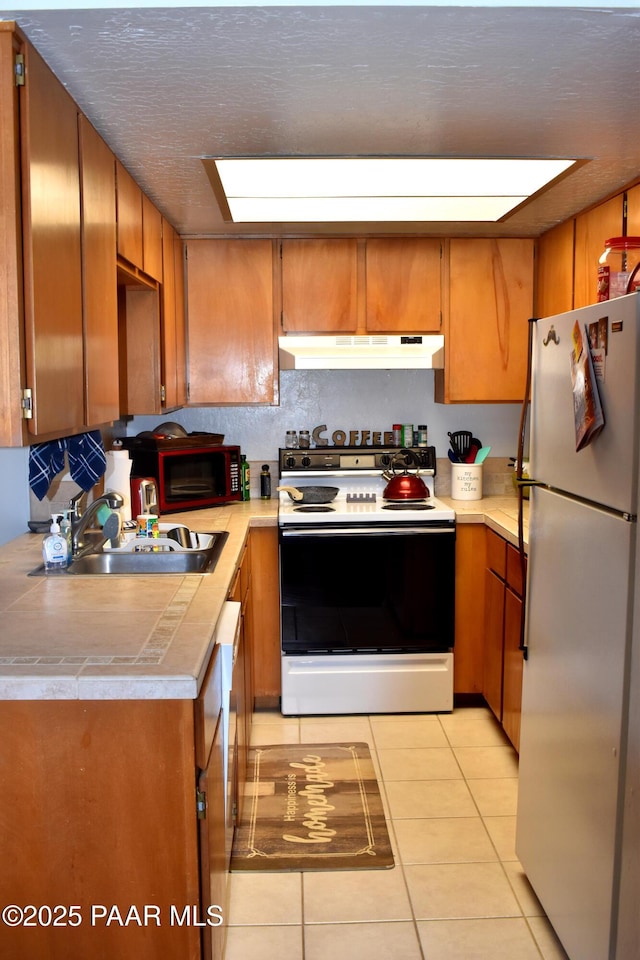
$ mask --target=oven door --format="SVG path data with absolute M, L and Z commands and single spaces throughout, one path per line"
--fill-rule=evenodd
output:
M 281 527 L 280 532 L 280 568 L 282 609 L 282 651 L 285 656 L 315 653 L 329 654 L 439 652 L 452 650 L 454 643 L 455 567 L 455 522 L 420 524 L 322 524 L 312 527 Z

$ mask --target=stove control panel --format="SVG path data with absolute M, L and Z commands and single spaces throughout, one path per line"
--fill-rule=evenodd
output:
M 338 472 L 342 470 L 384 470 L 390 467 L 395 457 L 398 470 L 405 466 L 435 475 L 436 465 L 436 456 L 435 447 L 396 448 L 392 447 L 326 447 L 294 450 L 282 447 L 279 452 L 280 472 L 309 470 Z

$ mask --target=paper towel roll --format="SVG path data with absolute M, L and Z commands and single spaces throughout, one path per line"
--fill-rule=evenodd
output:
M 119 511 L 123 522 L 132 520 L 130 479 L 132 464 L 127 450 L 112 450 L 106 452 L 106 468 L 104 482 L 104 492 L 117 492 L 123 497 L 124 503 Z

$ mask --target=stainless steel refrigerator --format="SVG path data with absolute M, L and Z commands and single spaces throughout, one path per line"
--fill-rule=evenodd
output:
M 516 851 L 530 881 L 571 960 L 630 960 L 640 956 L 639 916 L 640 912 L 639 746 L 640 558 L 637 531 L 640 430 L 640 294 L 634 294 L 539 321 L 534 325 L 531 406 L 530 476 L 539 484 L 531 488 L 524 672 Z M 605 425 L 590 443 L 576 450 L 585 420 L 593 410 L 580 379 L 591 372 L 584 355 L 576 365 L 578 343 L 596 359 L 591 370 L 602 404 Z

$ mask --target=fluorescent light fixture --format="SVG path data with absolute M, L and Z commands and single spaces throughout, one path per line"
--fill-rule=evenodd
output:
M 499 221 L 576 164 L 574 159 L 455 158 L 204 158 L 203 162 L 226 219 L 236 222 L 346 222 Z

